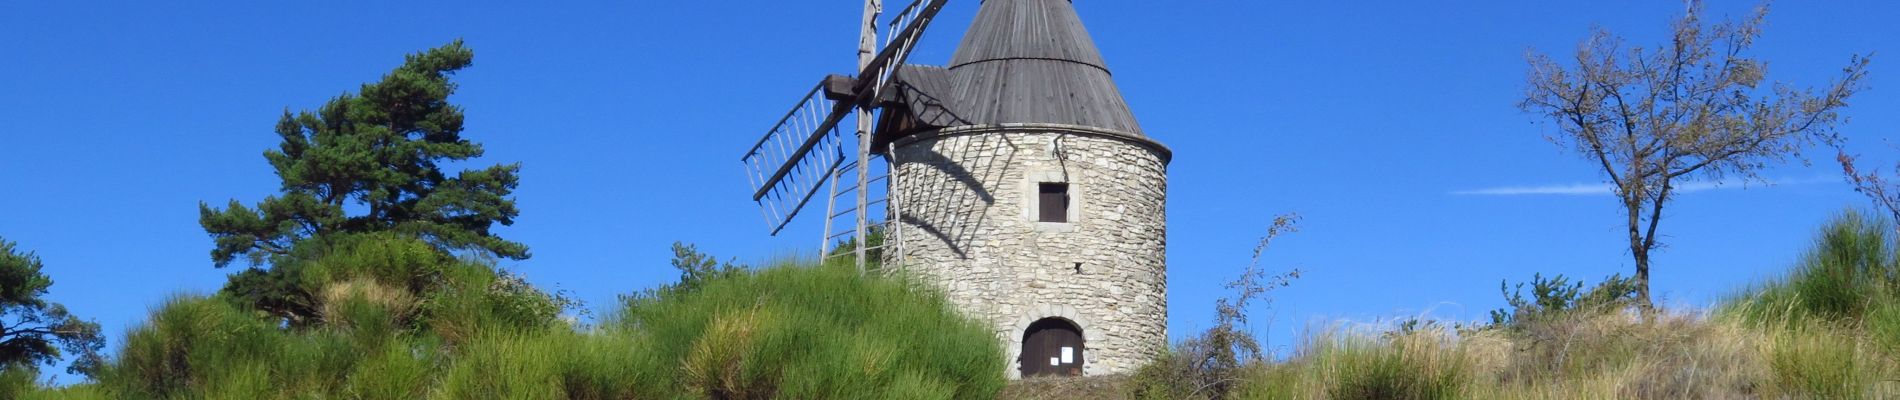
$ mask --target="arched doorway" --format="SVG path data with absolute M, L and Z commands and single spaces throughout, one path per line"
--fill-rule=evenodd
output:
M 1021 376 L 1026 377 L 1049 376 L 1081 376 L 1085 362 L 1084 355 L 1084 341 L 1081 329 L 1069 321 L 1058 318 L 1046 318 L 1035 322 L 1025 329 L 1019 361 Z

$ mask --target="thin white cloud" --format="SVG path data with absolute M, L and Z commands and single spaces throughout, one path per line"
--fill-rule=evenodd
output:
M 1500 196 L 1531 195 L 1608 195 L 1613 193 L 1612 185 L 1600 183 L 1598 184 L 1578 184 L 1531 186 L 1517 186 L 1499 187 L 1459 191 L 1455 191 L 1450 194 L 1459 195 Z
M 1607 183 L 1574 183 L 1572 184 L 1520 186 L 1510 186 L 1454 191 L 1449 194 L 1464 196 L 1514 196 L 1537 195 L 1586 196 L 1613 195 L 1614 187 Z M 1815 177 L 1806 179 L 1771 180 L 1764 185 L 1760 183 L 1748 184 L 1738 181 L 1692 181 L 1677 185 L 1676 189 L 1678 193 L 1690 193 L 1713 190 L 1736 189 L 1747 187 L 1801 185 L 1834 182 L 1839 178 Z

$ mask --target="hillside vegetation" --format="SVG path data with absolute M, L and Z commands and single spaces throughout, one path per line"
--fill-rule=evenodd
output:
M 1889 398 L 1900 394 L 1900 258 L 1889 223 L 1847 212 L 1821 228 L 1811 251 L 1784 276 L 1743 289 L 1710 311 L 1680 310 L 1641 314 L 1626 278 L 1613 278 L 1589 287 L 1559 278 L 1537 278 L 1528 293 L 1507 289 L 1511 305 L 1487 324 L 1408 321 L 1386 329 L 1316 328 L 1287 358 L 1243 357 L 1219 370 L 1220 346 L 1197 334 L 1135 375 L 1076 381 L 1030 381 L 1005 389 L 1003 353 L 983 324 L 959 316 L 938 293 L 899 277 L 860 277 L 851 266 L 788 263 L 757 269 L 718 264 L 689 247 L 678 249 L 682 283 L 626 296 L 597 326 L 578 326 L 561 318 L 562 300 L 535 290 L 486 261 L 445 257 L 428 243 L 393 234 L 348 235 L 322 242 L 309 261 L 282 265 L 322 293 L 312 305 L 320 321 L 294 327 L 229 295 L 179 295 L 158 305 L 148 321 L 131 330 L 91 381 L 66 387 L 42 388 L 32 371 L 17 367 L 0 373 L 0 399 L 349 399 L 924 398 L 1237 398 L 1241 399 L 1684 398 Z
M 63 388 L 38 388 L 29 372 L 14 369 L 0 376 L 1 398 L 48 399 L 422 399 L 891 398 L 943 399 L 992 397 L 1003 385 L 1003 355 L 986 327 L 958 315 L 939 295 L 896 278 L 862 278 L 849 266 L 788 263 L 756 270 L 736 270 L 689 286 L 679 285 L 631 295 L 597 327 L 578 327 L 560 319 L 558 302 L 484 262 L 439 257 L 429 244 L 393 235 L 372 235 L 339 242 L 299 274 L 313 282 L 326 282 L 318 308 L 323 322 L 313 327 L 290 327 L 227 296 L 179 295 L 162 303 L 146 322 L 128 332 L 116 355 L 91 382 Z M 413 296 L 401 284 L 425 287 Z
M 1743 289 L 1711 310 L 1659 311 L 1644 315 L 1628 279 L 1614 277 L 1587 289 L 1559 278 L 1536 280 L 1529 299 L 1507 290 L 1513 308 L 1499 311 L 1490 324 L 1405 321 L 1387 329 L 1322 328 L 1311 331 L 1288 359 L 1240 365 L 1230 391 L 1211 391 L 1181 372 L 1210 357 L 1205 347 L 1184 346 L 1113 390 L 1111 396 L 1134 398 L 1343 399 L 1679 399 L 1686 398 L 1843 399 L 1900 397 L 1900 264 L 1890 223 L 1848 211 L 1822 227 L 1811 250 L 1783 277 Z
M 0 340 L 0 399 L 968 399 L 1001 398 L 1140 399 L 1455 399 L 1900 398 L 1900 248 L 1890 222 L 1848 212 L 1823 226 L 1810 252 L 1781 277 L 1743 289 L 1708 310 L 1654 310 L 1648 296 L 1648 252 L 1658 246 L 1654 233 L 1675 179 L 1705 167 L 1747 176 L 1766 161 L 1799 153 L 1756 153 L 1834 140 L 1830 125 L 1784 130 L 1785 111 L 1755 112 L 1753 136 L 1705 135 L 1711 129 L 1684 129 L 1631 143 L 1741 149 L 1701 160 L 1695 151 L 1637 151 L 1637 155 L 1672 154 L 1615 183 L 1631 211 L 1631 232 L 1647 221 L 1649 235 L 1631 242 L 1636 275 L 1610 277 L 1589 287 L 1559 275 L 1503 288 L 1509 307 L 1478 323 L 1411 320 L 1376 328 L 1314 328 L 1287 357 L 1264 354 L 1247 328 L 1248 309 L 1269 307 L 1267 293 L 1300 277 L 1300 270 L 1269 276 L 1258 264 L 1274 235 L 1292 231 L 1296 217 L 1277 218 L 1241 277 L 1227 286 L 1238 293 L 1215 304 L 1214 329 L 1187 337 L 1133 375 L 1005 382 L 1011 364 L 987 324 L 964 317 L 932 286 L 900 276 L 864 276 L 852 265 L 787 261 L 757 269 L 721 262 L 689 246 L 675 245 L 676 284 L 630 293 L 585 325 L 571 314 L 581 306 L 497 267 L 495 259 L 530 259 L 528 245 L 498 236 L 495 228 L 514 224 L 519 163 L 455 171 L 483 155 L 482 145 L 463 137 L 464 110 L 450 102 L 456 73 L 473 64 L 473 52 L 458 41 L 408 56 L 400 67 L 311 111 L 284 112 L 275 130 L 281 144 L 264 155 L 281 184 L 261 201 L 199 205 L 199 222 L 212 239 L 211 265 L 235 270 L 221 291 L 165 298 L 106 353 L 97 326 L 41 299 L 51 285 L 35 256 L 0 240 L 1 304 L 10 331 L 28 325 L 29 338 Z M 1831 123 L 1867 62 L 1855 57 L 1844 79 L 1822 97 L 1791 93 L 1774 102 L 1727 100 L 1794 110 Z M 1678 24 L 1678 39 L 1693 43 L 1753 43 L 1760 20 L 1702 30 L 1693 13 Z M 1852 181 L 1900 217 L 1900 200 L 1873 175 L 1857 175 L 1846 154 L 1840 157 Z M 1752 62 L 1714 69 L 1717 87 L 1754 87 L 1761 77 Z M 86 381 L 59 388 L 39 382 L 40 368 L 64 357 Z M 1569 128 L 1584 143 L 1600 140 L 1597 123 Z M 1747 107 L 1718 108 L 1726 117 L 1695 121 L 1732 125 Z M 1610 108 L 1558 109 L 1548 116 L 1590 114 Z M 1560 74 L 1547 76 L 1546 86 L 1573 85 Z M 1730 144 L 1671 139 L 1746 138 Z M 1621 79 L 1636 75 L 1609 73 L 1582 76 Z M 883 235 L 875 230 L 863 239 L 874 246 Z M 1707 96 L 1735 97 L 1724 90 L 1706 90 Z
M 0 280 L 6 280 L 0 345 L 0 399 L 356 399 L 981 398 L 994 396 L 1004 386 L 1004 354 L 987 326 L 963 317 L 936 291 L 898 276 L 862 276 L 855 267 L 796 261 L 756 269 L 718 262 L 690 246 L 674 245 L 681 282 L 627 295 L 591 327 L 566 313 L 580 306 L 557 293 L 544 292 L 496 266 L 495 259 L 526 260 L 532 255 L 527 245 L 496 235 L 495 227 L 511 225 L 520 212 L 513 201 L 520 165 L 512 163 L 455 171 L 482 156 L 485 148 L 463 135 L 465 113 L 449 100 L 459 87 L 453 77 L 474 62 L 474 52 L 459 41 L 405 56 L 401 66 L 312 110 L 282 113 L 275 130 L 281 144 L 263 155 L 281 181 L 276 192 L 251 205 L 234 199 L 221 206 L 199 205 L 199 222 L 212 239 L 211 262 L 216 268 L 238 268 L 213 295 L 183 294 L 161 301 L 147 320 L 126 332 L 108 360 L 97 355 L 105 343 L 96 326 L 40 299 L 50 285 L 37 258 L 0 239 Z M 39 367 L 69 355 L 85 383 L 52 389 L 38 382 Z M 32 324 L 33 333 L 16 340 L 14 330 Z

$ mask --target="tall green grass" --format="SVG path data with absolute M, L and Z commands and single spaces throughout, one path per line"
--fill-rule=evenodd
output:
M 1810 322 L 1856 325 L 1867 323 L 1886 324 L 1894 321 L 1889 310 L 1900 304 L 1900 257 L 1896 257 L 1892 223 L 1847 210 L 1823 227 L 1813 246 L 1786 276 L 1768 281 L 1744 291 L 1720 306 L 1719 313 L 1752 323 L 1794 326 Z M 1877 330 L 1897 329 L 1891 326 L 1878 326 Z
M 1610 293 L 1600 297 L 1582 291 L 1582 284 L 1538 279 L 1535 302 L 1505 293 L 1517 309 L 1494 313 L 1495 324 L 1415 323 L 1374 330 L 1316 329 L 1287 359 L 1259 362 L 1245 367 L 1244 382 L 1228 394 L 1151 384 L 1153 376 L 1137 374 L 1124 397 L 1153 398 L 1157 386 L 1167 389 L 1161 397 L 1234 399 L 1438 399 L 1442 398 L 1559 399 L 1725 399 L 1730 398 L 1827 399 L 1900 398 L 1900 250 L 1890 222 L 1848 211 L 1820 226 L 1808 251 L 1783 276 L 1745 288 L 1709 310 L 1660 310 L 1646 315 L 1616 301 L 1545 301 L 1549 299 L 1619 299 L 1625 291 L 1617 278 L 1590 291 Z M 1166 370 L 1171 358 L 1164 357 L 1143 371 Z M 1197 377 L 1175 377 L 1166 381 L 1198 381 Z M 1597 302 L 1607 306 L 1572 307 Z
M 881 398 L 900 391 L 908 398 L 976 398 L 992 396 L 1003 386 L 1005 361 L 991 331 L 981 323 L 962 317 L 940 294 L 902 278 L 865 278 L 841 262 L 813 268 L 785 265 L 729 279 L 710 281 L 692 291 L 631 298 L 610 325 L 614 329 L 646 333 L 651 351 L 665 359 L 680 360 L 680 372 L 661 377 L 705 397 Z
M 49 399 L 482 399 L 903 398 L 936 399 L 992 397 L 1004 385 L 1002 351 L 985 325 L 959 315 L 940 294 L 896 277 L 861 277 L 848 265 L 786 265 L 725 275 L 690 287 L 674 287 L 630 297 L 598 328 L 576 327 L 553 319 L 546 298 L 516 279 L 478 261 L 425 257 L 405 245 L 368 242 L 367 247 L 334 249 L 330 256 L 340 259 L 311 261 L 298 271 L 310 286 L 322 324 L 293 325 L 227 295 L 175 295 L 154 309 L 149 319 L 128 332 L 115 357 L 92 382 L 63 389 L 40 388 L 29 368 L 0 369 L 0 400 L 16 398 Z M 368 270 L 352 263 L 379 264 L 397 272 Z
M 1300 353 L 1284 363 L 1255 365 L 1248 370 L 1246 381 L 1227 397 L 1245 399 L 1295 399 L 1318 398 L 1341 399 L 1442 399 L 1463 398 L 1473 379 L 1466 353 L 1451 337 L 1436 333 L 1424 333 L 1396 336 L 1380 336 L 1334 331 L 1328 331 L 1308 339 L 1300 348 Z
M 1798 393 L 1819 398 L 1851 398 L 1900 396 L 1894 389 L 1900 385 L 1900 329 L 1900 257 L 1892 222 L 1850 210 L 1837 215 L 1821 229 L 1811 249 L 1785 276 L 1748 288 L 1717 307 L 1718 318 L 1735 321 L 1769 332 L 1775 342 L 1769 356 L 1776 383 Z
M 442 375 L 437 398 L 584 399 L 680 398 L 687 397 L 676 388 L 667 386 L 659 375 L 668 374 L 672 363 L 654 356 L 639 335 L 600 332 L 588 333 L 556 330 L 538 333 L 509 332 L 486 336 L 470 345 Z
M 294 326 L 229 295 L 172 297 L 153 310 L 150 319 L 129 331 L 117 354 L 94 381 L 65 388 L 42 388 L 29 368 L 0 369 L 0 399 L 404 399 L 991 398 L 1005 385 L 1006 362 L 989 328 L 956 312 L 940 293 L 901 277 L 860 277 L 852 266 L 791 263 L 715 276 L 692 285 L 640 292 L 617 305 L 597 328 L 576 327 L 552 318 L 560 306 L 521 281 L 479 261 L 425 256 L 403 244 L 369 242 L 339 249 L 299 271 L 321 323 Z M 1900 395 L 1900 251 L 1886 222 L 1847 212 L 1822 227 L 1811 250 L 1782 277 L 1743 290 L 1711 310 L 1639 315 L 1620 312 L 1565 313 L 1515 321 L 1510 328 L 1449 329 L 1446 324 L 1387 331 L 1319 329 L 1289 359 L 1247 365 L 1232 393 L 1146 391 L 1147 395 L 1216 398 L 1444 399 L 1459 398 L 1884 398 Z

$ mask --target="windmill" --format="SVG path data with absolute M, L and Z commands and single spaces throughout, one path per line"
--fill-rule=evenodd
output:
M 887 24 L 878 24 L 880 3 L 867 2 L 858 76 L 830 76 L 820 82 L 744 157 L 760 207 L 775 235 L 822 193 L 826 195 L 826 242 L 847 235 L 861 244 L 853 251 L 862 274 L 869 249 L 878 247 L 886 264 L 901 266 L 909 276 L 940 289 L 959 310 L 990 325 L 1016 365 L 1007 375 L 1017 377 L 1130 373 L 1166 347 L 1166 177 L 1173 152 L 1143 131 L 1071 0 L 984 0 L 947 65 L 904 65 L 909 52 L 946 0 L 916 0 Z M 832 234 L 833 219 L 850 215 L 851 231 Z M 870 246 L 867 240 L 877 225 L 887 234 L 883 246 Z M 855 116 L 857 137 L 842 135 L 838 126 Z M 879 183 L 880 200 L 871 200 L 871 185 Z M 874 226 L 868 216 L 881 213 L 884 221 Z M 881 43 L 875 36 L 881 29 L 889 34 Z
M 869 216 L 871 207 L 879 203 L 889 206 L 897 202 L 870 199 L 871 184 L 897 178 L 889 174 L 872 177 L 872 126 L 878 100 L 891 80 L 905 64 L 915 45 L 948 0 L 914 0 L 887 22 L 880 23 L 883 12 L 883 0 L 866 0 L 857 57 L 858 71 L 855 76 L 830 75 L 822 79 L 741 158 L 754 191 L 752 198 L 759 206 L 772 235 L 778 235 L 807 208 L 820 191 L 828 191 L 824 235 L 819 254 L 824 254 L 832 241 L 847 237 L 858 243 L 854 252 L 858 269 L 863 272 L 870 247 L 866 236 L 874 229 Z M 834 219 L 852 215 L 853 230 L 833 234 Z M 839 129 L 849 119 L 856 123 L 855 136 L 846 138 Z M 837 205 L 842 192 L 851 194 L 854 200 L 841 210 Z M 839 184 L 849 174 L 855 181 L 840 188 Z M 891 234 L 902 234 L 893 227 Z M 886 32 L 880 43 L 880 31 Z

